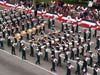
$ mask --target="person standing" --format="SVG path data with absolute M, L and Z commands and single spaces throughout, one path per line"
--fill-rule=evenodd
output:
M 27 31 L 30 27 L 30 21 L 27 21 L 26 25 L 26 29 Z
M 42 54 L 42 53 L 38 48 L 36 55 L 36 57 L 37 59 L 35 63 L 40 65 L 40 58 Z
M 9 35 L 8 34 L 7 41 L 7 45 L 8 47 L 11 46 L 11 38 L 13 38 Z
M 19 42 L 19 52 L 21 52 L 24 44 L 22 39 L 20 39 Z
M 25 26 L 24 22 L 22 22 L 21 29 L 22 30 L 24 31 L 25 30 Z
M 81 44 L 81 37 L 79 33 L 78 36 L 78 43 Z
M 83 59 L 82 71 L 88 72 L 87 71 L 87 61 L 86 58 L 88 57 L 85 57 L 85 59 Z
M 80 60 L 81 59 L 77 57 L 76 60 L 77 60 L 76 65 L 77 65 L 75 73 L 77 74 L 75 75 L 81 75 L 80 64 L 79 65 Z
M 75 32 L 78 33 L 79 27 L 77 23 Z
M 44 51 L 45 55 L 44 56 L 44 60 L 48 61 L 48 49 L 47 47 Z
M 34 47 L 33 49 L 34 45 L 34 44 L 31 40 L 30 45 L 30 56 L 34 57 Z
M 87 37 L 86 30 L 85 29 L 83 34 L 84 38 L 85 43 L 87 39 Z
M 64 53 L 65 59 L 64 57 L 64 62 L 67 62 L 68 60 L 68 55 L 66 50 Z
M 6 36 L 6 31 L 5 27 L 2 31 L 3 37 L 4 39 Z
M 35 21 L 34 17 L 31 21 L 31 28 L 35 27 L 34 26 L 34 19 Z
M 100 67 L 100 50 L 98 50 L 98 53 L 97 60 L 98 58 L 97 62 Z
M 94 37 L 98 36 L 97 35 L 97 28 L 95 28 L 93 36 Z
M 91 28 L 89 26 L 89 32 L 88 39 L 92 40 L 91 39 Z
M 96 45 L 95 49 L 99 49 L 100 45 L 100 36 L 97 36 L 96 41 Z
M 61 23 L 61 30 L 63 33 L 64 29 L 64 25 L 65 24 Z
M 51 71 L 57 71 L 55 69 L 57 60 L 55 56 L 56 55 L 52 55 L 52 61 L 51 59 L 52 64 Z
M 80 55 L 84 56 L 84 48 L 86 47 L 82 46 Z
M 79 51 L 79 45 L 77 45 L 76 51 L 76 55 L 74 56 L 79 57 L 80 51 L 79 53 L 80 49 Z
M 86 52 L 90 51 L 90 41 L 89 43 L 88 41 L 87 46 Z
M 61 66 L 61 52 L 59 52 L 58 55 L 58 59 L 57 66 Z
M 11 46 L 12 45 L 11 53 L 12 55 L 16 55 L 15 49 L 16 43 L 12 42 Z
M 27 48 L 24 44 L 22 47 L 22 59 L 26 60 L 26 50 Z
M 51 29 L 51 22 L 49 18 L 48 21 L 48 28 Z
M 74 31 L 74 26 L 72 24 L 71 28 L 71 32 L 72 30 L 74 34 L 75 29 Z
M 4 39 L 4 37 L 3 39 L 1 34 L 0 36 L 0 47 L 3 48 L 4 48 L 4 42 L 3 44 Z
M 73 47 L 71 50 L 71 54 L 70 59 L 74 60 L 75 55 L 73 50 L 75 49 Z
M 93 75 L 97 75 L 97 73 L 99 69 L 97 65 L 98 64 L 94 64 L 93 73 Z
M 66 30 L 67 32 L 69 29 L 68 24 L 65 24 Z
M 89 55 L 90 53 L 89 58 L 89 66 L 91 66 L 92 68 L 93 64 L 93 55 L 92 51 L 89 51 Z
M 67 65 L 67 70 L 66 75 L 71 75 L 71 69 L 74 67 L 72 65 L 68 60 Z

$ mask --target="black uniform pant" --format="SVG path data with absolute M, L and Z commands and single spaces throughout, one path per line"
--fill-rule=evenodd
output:
M 11 54 L 14 55 L 16 55 L 15 51 L 15 47 L 12 46 Z
M 26 53 L 23 49 L 22 54 L 22 59 L 25 59 L 26 61 Z
M 34 57 L 34 50 L 31 46 L 30 52 L 30 56 Z
M 40 57 L 41 56 L 37 55 L 37 59 L 35 63 L 38 64 L 40 64 Z
M 48 54 L 49 53 L 45 52 L 44 60 L 48 61 Z
M 56 71 L 55 68 L 55 62 L 52 61 L 52 66 L 51 71 Z

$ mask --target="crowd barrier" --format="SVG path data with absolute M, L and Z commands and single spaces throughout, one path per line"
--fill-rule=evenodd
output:
M 48 18 L 52 18 L 53 20 L 53 18 L 61 22 L 68 22 L 74 24 L 79 24 L 81 26 L 89 28 L 87 27 L 96 28 L 99 30 L 100 30 L 100 25 L 99 21 L 85 20 L 80 19 L 82 18 L 78 19 L 76 16 L 76 18 L 72 18 L 71 16 L 64 17 L 62 14 L 58 14 L 58 15 L 48 13 L 45 11 L 39 11 L 37 12 L 39 16 L 40 15 L 41 15 Z M 0 6 L 2 6 L 6 8 L 12 8 L 16 7 L 16 5 L 11 5 L 13 4 L 6 3 L 6 1 L 0 1 Z M 35 11 L 30 9 L 32 8 L 25 8 L 25 11 L 29 13 L 32 12 L 33 12 Z M 18 9 L 22 9 L 22 7 L 21 6 L 17 6 L 17 10 Z

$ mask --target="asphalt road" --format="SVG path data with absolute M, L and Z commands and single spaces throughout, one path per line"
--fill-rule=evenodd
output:
M 26 61 L 21 59 L 20 57 L 10 55 L 8 52 L 2 51 L 0 49 L 0 75 L 57 75 L 55 73 L 49 72 L 49 71 L 37 66 L 33 66 L 36 64 L 33 64 L 30 62 L 26 60 Z

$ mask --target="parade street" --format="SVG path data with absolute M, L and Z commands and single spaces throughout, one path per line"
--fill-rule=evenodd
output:
M 5 8 L 5 10 L 1 10 L 1 19 L 0 38 L 0 75 L 85 75 L 94 75 L 94 71 L 96 71 L 98 75 L 100 75 L 100 60 L 100 39 L 99 34 L 100 36 L 100 31 L 97 30 L 97 28 L 93 28 L 90 26 L 89 28 L 81 27 L 81 26 L 77 24 L 63 23 L 57 20 L 53 19 L 49 19 L 43 16 L 37 16 L 37 12 L 35 13 L 25 13 L 25 11 L 18 11 L 14 9 L 10 9 L 8 12 Z M 79 74 L 78 73 L 79 70 Z
M 0 75 L 56 75 L 56 74 L 49 71 L 41 67 L 35 66 L 37 65 L 30 63 L 32 62 L 25 61 L 18 57 L 10 55 L 10 54 L 4 51 L 1 51 L 0 49 Z

